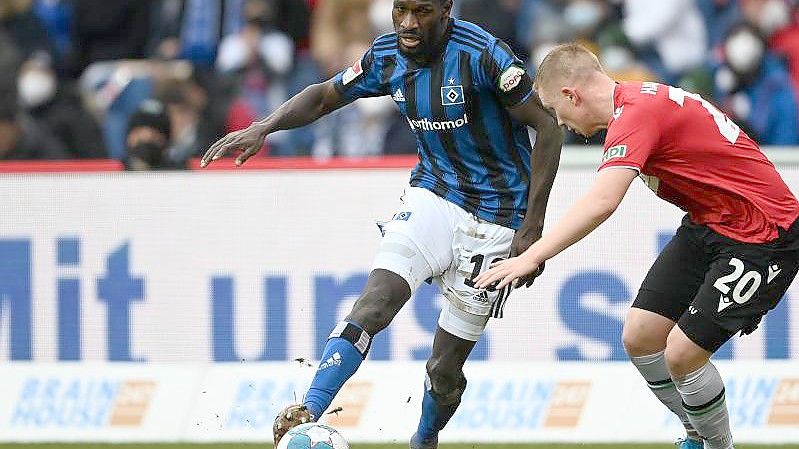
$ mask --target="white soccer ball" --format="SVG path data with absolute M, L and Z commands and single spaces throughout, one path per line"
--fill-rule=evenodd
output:
M 275 449 L 349 449 L 349 445 L 342 435 L 335 429 L 329 426 L 317 423 L 305 423 L 297 426 L 291 429 L 281 438 L 279 443 Z

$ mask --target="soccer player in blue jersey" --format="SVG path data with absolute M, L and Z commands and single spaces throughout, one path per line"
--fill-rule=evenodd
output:
M 541 236 L 546 206 L 559 161 L 563 134 L 549 113 L 543 109 L 523 65 L 505 43 L 473 24 L 450 18 L 452 0 L 394 0 L 392 16 L 396 32 L 379 37 L 358 62 L 327 81 L 307 87 L 265 119 L 220 139 L 207 150 L 200 164 L 204 167 L 231 151 L 241 151 L 235 162 L 239 166 L 259 151 L 268 133 L 305 125 L 361 97 L 392 96 L 416 136 L 419 159 L 396 214 L 384 228 L 384 235 L 365 288 L 349 315 L 331 333 L 314 378 L 302 404 L 289 406 L 280 413 L 273 426 L 275 443 L 294 425 L 318 419 L 350 376 L 354 374 L 369 351 L 371 339 L 387 326 L 423 281 L 433 278 L 447 300 L 440 315 L 427 370 L 420 423 L 410 442 L 411 448 L 437 448 L 438 434 L 457 409 L 467 383 L 461 368 L 491 317 L 499 318 L 510 289 L 478 291 L 472 280 L 494 261 L 522 252 Z M 531 147 L 526 124 L 537 130 L 535 146 Z M 522 280 L 524 285 L 531 286 L 535 273 Z

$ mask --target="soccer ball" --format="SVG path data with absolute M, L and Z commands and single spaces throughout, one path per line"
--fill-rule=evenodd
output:
M 291 429 L 281 438 L 279 443 L 275 449 L 349 449 L 349 445 L 342 435 L 336 430 L 329 426 L 316 423 L 305 423 Z

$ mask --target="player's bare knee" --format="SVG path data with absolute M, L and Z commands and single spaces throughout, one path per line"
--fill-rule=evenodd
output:
M 395 296 L 389 288 L 378 286 L 367 286 L 367 287 L 354 305 L 352 311 L 345 320 L 356 323 L 373 336 L 387 327 L 407 300 L 408 299 Z
M 622 335 L 622 342 L 626 352 L 631 357 L 637 357 L 649 355 L 663 350 L 666 344 L 666 336 L 648 329 L 645 323 L 635 320 L 627 320 L 624 325 Z
M 642 331 L 641 327 L 634 323 L 625 323 L 622 335 L 622 342 L 626 352 L 629 356 L 634 357 L 644 356 L 650 354 L 649 349 L 646 343 L 646 333 Z
M 666 347 L 664 355 L 669 371 L 672 375 L 672 377 L 682 377 L 691 372 L 694 364 L 694 358 L 690 352 L 686 350 L 684 346 L 676 344 L 670 344 Z
M 685 334 L 680 327 L 675 327 L 673 331 L 669 334 L 664 356 L 669 370 L 673 377 L 682 377 L 699 369 L 707 363 L 713 352 L 704 349 Z
M 444 358 L 431 357 L 427 362 L 426 369 L 432 392 L 440 403 L 453 403 L 459 401 L 465 389 L 466 384 L 466 380 L 462 372 L 459 367 L 447 362 Z
M 357 324 L 371 336 L 375 335 L 381 331 L 389 325 L 395 315 L 385 307 L 378 304 L 359 303 L 357 301 L 350 314 L 346 317 L 346 321 L 353 322 Z

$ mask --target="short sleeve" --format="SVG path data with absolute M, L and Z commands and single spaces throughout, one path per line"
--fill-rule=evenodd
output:
M 342 71 L 333 77 L 333 82 L 336 90 L 346 98 L 352 101 L 359 98 L 381 96 L 387 94 L 382 82 L 381 71 L 379 65 L 376 61 L 372 49 L 370 49 L 358 60 L 350 67 Z
M 500 101 L 504 106 L 509 107 L 515 106 L 524 102 L 531 96 L 533 91 L 532 82 L 523 62 L 515 55 L 506 43 L 498 39 L 484 51 L 481 57 L 481 64 L 488 80 Z
M 602 160 L 599 170 L 612 167 L 632 168 L 640 173 L 655 149 L 660 138 L 660 131 L 656 121 L 649 112 L 641 108 L 627 104 L 621 106 L 614 111 L 613 120 L 607 132 Z

